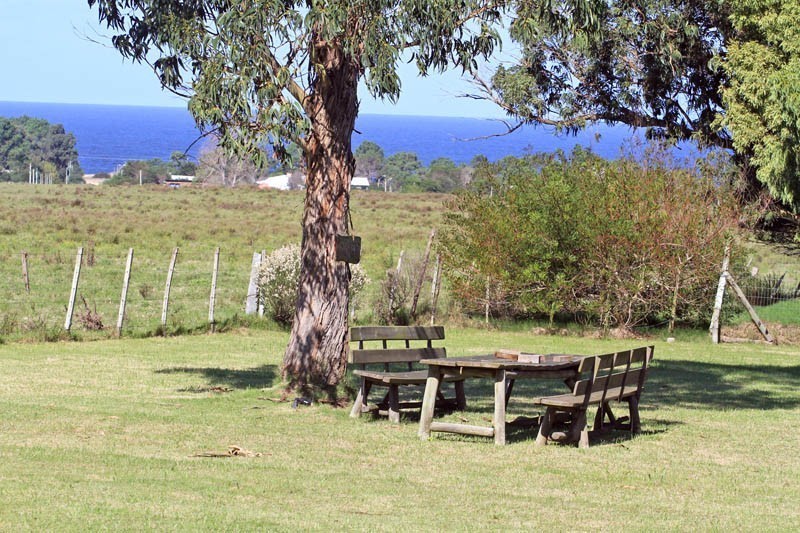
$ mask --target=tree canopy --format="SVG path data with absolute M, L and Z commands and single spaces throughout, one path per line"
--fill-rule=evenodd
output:
M 76 141 L 74 135 L 66 132 L 62 124 L 52 124 L 45 120 L 25 116 L 16 118 L 8 118 L 0 117 L 0 171 L 0 181 L 13 181 L 22 182 L 28 180 L 28 173 L 31 166 L 56 177 L 55 181 L 64 183 L 67 170 L 71 166 L 71 178 L 77 181 L 82 175 L 77 158 Z
M 499 68 L 491 80 L 481 80 L 484 91 L 510 114 L 525 123 L 553 125 L 573 132 L 592 122 L 618 123 L 649 128 L 650 136 L 679 140 L 694 139 L 704 144 L 731 147 L 728 133 L 714 126 L 714 120 L 722 108 L 720 89 L 727 81 L 727 73 L 714 62 L 722 53 L 731 30 L 728 0 L 613 0 L 609 2 L 592 2 L 584 9 L 542 9 L 548 2 L 531 1 L 509 28 L 512 38 L 521 44 L 522 54 L 518 64 Z
M 736 37 L 729 44 L 725 68 L 731 79 L 730 86 L 725 88 L 723 94 L 726 111 L 723 124 L 733 135 L 733 146 L 739 152 L 752 155 L 751 162 L 756 168 L 756 177 L 769 188 L 769 193 L 796 212 L 800 212 L 800 93 L 800 3 L 796 0 L 739 0 L 733 2 L 734 7 L 732 19 L 736 30 Z
M 800 133 L 796 124 L 800 83 L 797 46 L 800 9 L 797 0 L 634 0 L 588 1 L 581 10 L 566 0 L 557 5 L 537 0 L 522 6 L 509 31 L 522 48 L 519 62 L 498 68 L 491 79 L 476 78 L 484 98 L 492 99 L 519 121 L 511 129 L 525 123 L 551 125 L 572 133 L 595 121 L 646 128 L 649 137 L 672 141 L 693 140 L 703 147 L 714 146 L 732 150 L 740 168 L 738 188 L 745 202 L 764 187 L 777 200 L 797 213 L 800 209 Z

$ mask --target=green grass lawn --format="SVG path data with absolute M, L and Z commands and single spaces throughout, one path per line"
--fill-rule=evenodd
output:
M 320 404 L 293 409 L 291 403 L 274 401 L 281 395 L 279 368 L 287 333 L 253 330 L 226 334 L 79 343 L 0 344 L 0 530 L 328 530 L 772 530 L 795 529 L 800 521 L 800 430 L 800 348 L 780 346 L 720 345 L 682 339 L 670 344 L 656 340 L 655 361 L 641 404 L 643 433 L 632 440 L 621 434 L 593 443 L 587 451 L 555 444 L 536 450 L 531 429 L 510 429 L 508 446 L 496 447 L 490 440 L 437 434 L 427 443 L 419 440 L 413 415 L 394 426 L 385 420 L 349 419 L 349 409 Z M 446 344 L 451 355 L 481 353 L 505 346 L 534 351 L 598 353 L 652 341 L 533 336 L 523 331 L 489 331 L 450 328 Z M 491 415 L 491 383 L 468 382 L 468 411 L 446 416 L 488 426 Z M 540 389 L 559 384 L 518 382 L 508 416 L 535 414 L 529 398 Z M 249 457 L 205 457 L 208 452 L 224 454 L 232 444 L 261 455 Z

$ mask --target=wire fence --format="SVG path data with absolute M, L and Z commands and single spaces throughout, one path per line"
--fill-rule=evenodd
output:
M 779 341 L 800 342 L 800 271 L 796 270 L 796 266 L 792 265 L 784 269 L 779 266 L 766 273 L 754 269 L 749 272 L 737 274 L 735 279 L 750 306 L 754 309 L 757 316 Z M 723 300 L 722 315 L 723 332 L 732 337 L 756 340 L 762 337 L 753 323 L 751 316 L 745 305 L 729 285 Z
M 97 251 L 90 247 L 70 258 L 62 250 L 39 253 L 0 253 L 0 335 L 12 337 L 27 337 L 56 336 L 59 331 L 77 333 L 87 337 L 122 335 L 137 336 L 214 328 L 244 314 L 249 289 L 253 252 L 219 253 L 218 271 L 214 277 L 215 250 L 177 250 L 171 280 L 167 283 L 174 250 L 140 253 L 133 249 L 127 292 L 123 288 L 129 256 L 129 250 Z M 76 282 L 76 263 L 80 267 Z M 71 300 L 74 308 L 70 317 Z
M 249 313 L 258 314 L 257 289 L 252 280 L 254 254 L 261 254 L 261 250 L 209 248 L 205 245 L 161 250 L 133 249 L 127 291 L 124 285 L 130 250 L 121 246 L 96 248 L 91 243 L 83 248 L 79 263 L 77 250 L 71 253 L 63 246 L 58 249 L 30 252 L 0 249 L 0 336 L 10 340 L 54 340 L 72 335 L 87 339 L 120 336 L 132 337 L 190 332 L 209 331 L 245 322 Z M 792 265 L 765 273 L 754 270 L 736 273 L 736 281 L 761 320 L 782 340 L 800 341 L 800 272 Z M 732 337 L 759 338 L 758 330 L 752 326 L 750 314 L 729 285 L 723 300 L 722 317 L 723 333 Z M 81 266 L 75 286 L 76 262 Z M 174 253 L 175 258 L 171 278 L 169 273 Z
M 210 248 L 200 244 L 173 249 L 157 250 L 143 248 L 127 249 L 118 244 L 95 247 L 92 242 L 69 253 L 66 246 L 48 252 L 0 251 L 0 337 L 13 341 L 26 339 L 46 341 L 68 338 L 95 339 L 123 336 L 136 337 L 210 331 L 251 324 L 253 318 L 265 315 L 265 302 L 256 281 L 261 260 L 271 249 L 251 250 Z M 447 313 L 448 299 L 439 295 L 443 277 L 438 260 L 425 261 L 410 253 L 403 264 L 403 277 L 398 262 L 392 293 L 395 302 L 385 305 L 376 305 L 376 301 L 384 301 L 386 280 L 369 283 L 370 289 L 350 300 L 350 320 L 388 320 L 390 324 L 410 318 L 433 321 L 438 307 Z

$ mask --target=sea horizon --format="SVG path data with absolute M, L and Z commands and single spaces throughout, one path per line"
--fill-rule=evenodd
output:
M 619 157 L 623 147 L 636 133 L 626 126 L 595 126 L 582 131 L 576 135 L 558 134 L 544 127 L 524 126 L 511 134 L 504 134 L 507 128 L 500 119 L 419 115 L 364 114 L 358 116 L 353 139 L 353 150 L 366 140 L 380 145 L 387 157 L 399 152 L 414 152 L 425 166 L 439 157 L 446 157 L 458 164 L 468 164 L 475 156 L 482 155 L 493 162 L 508 156 L 520 156 L 533 152 L 571 151 L 576 146 L 581 146 L 611 160 Z M 193 119 L 186 107 L 102 104 L 0 101 L 0 116 L 11 118 L 25 115 L 63 125 L 66 131 L 75 135 L 80 164 L 85 173 L 112 172 L 129 160 L 152 159 L 168 159 L 173 152 L 184 152 L 193 160 L 197 160 L 205 144 Z

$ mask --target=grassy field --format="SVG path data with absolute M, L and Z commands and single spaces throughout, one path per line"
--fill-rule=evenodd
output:
M 0 345 L 0 531 L 165 530 L 380 530 L 729 530 L 775 531 L 796 529 L 800 519 L 800 431 L 800 348 L 721 345 L 679 337 L 676 343 L 537 336 L 525 331 L 486 331 L 450 328 L 446 344 L 451 355 L 481 353 L 505 346 L 534 351 L 597 353 L 646 342 L 655 342 L 655 362 L 642 401 L 643 433 L 632 440 L 621 434 L 593 443 L 588 451 L 555 444 L 535 450 L 531 429 L 510 428 L 508 447 L 496 447 L 487 439 L 438 435 L 426 442 L 418 440 L 416 419 L 411 415 L 395 426 L 384 420 L 349 419 L 348 409 L 319 404 L 293 409 L 290 402 L 280 402 L 279 368 L 287 333 L 251 330 L 225 334 L 92 342 Z M 467 387 L 469 410 L 446 416 L 488 426 L 491 415 L 491 383 L 471 380 Z M 529 397 L 556 383 L 518 383 L 509 408 L 511 418 L 535 413 Z M 259 455 L 224 457 L 232 445 Z
M 125 264 L 129 248 L 134 248 L 133 270 L 123 335 L 140 337 L 159 330 L 166 274 L 173 248 L 180 248 L 172 287 L 167 332 L 192 330 L 206 327 L 214 248 L 221 247 L 216 316 L 219 322 L 229 321 L 243 313 L 253 252 L 270 251 L 300 240 L 303 193 L 248 189 L 135 187 L 45 187 L 2 183 L 0 189 L 0 338 L 45 340 L 62 336 L 77 250 L 83 246 L 84 252 L 73 331 L 79 338 L 109 337 L 117 320 Z M 352 216 L 354 232 L 362 237 L 362 262 L 374 284 L 368 285 L 363 312 L 370 313 L 370 296 L 375 293 L 386 269 L 395 264 L 400 251 L 421 253 L 431 230 L 441 221 L 443 195 L 406 195 L 353 191 Z M 88 310 L 100 316 L 105 327 L 101 333 L 85 329 L 80 319 Z M 21 263 L 22 252 L 28 252 L 30 294 L 25 291 Z

